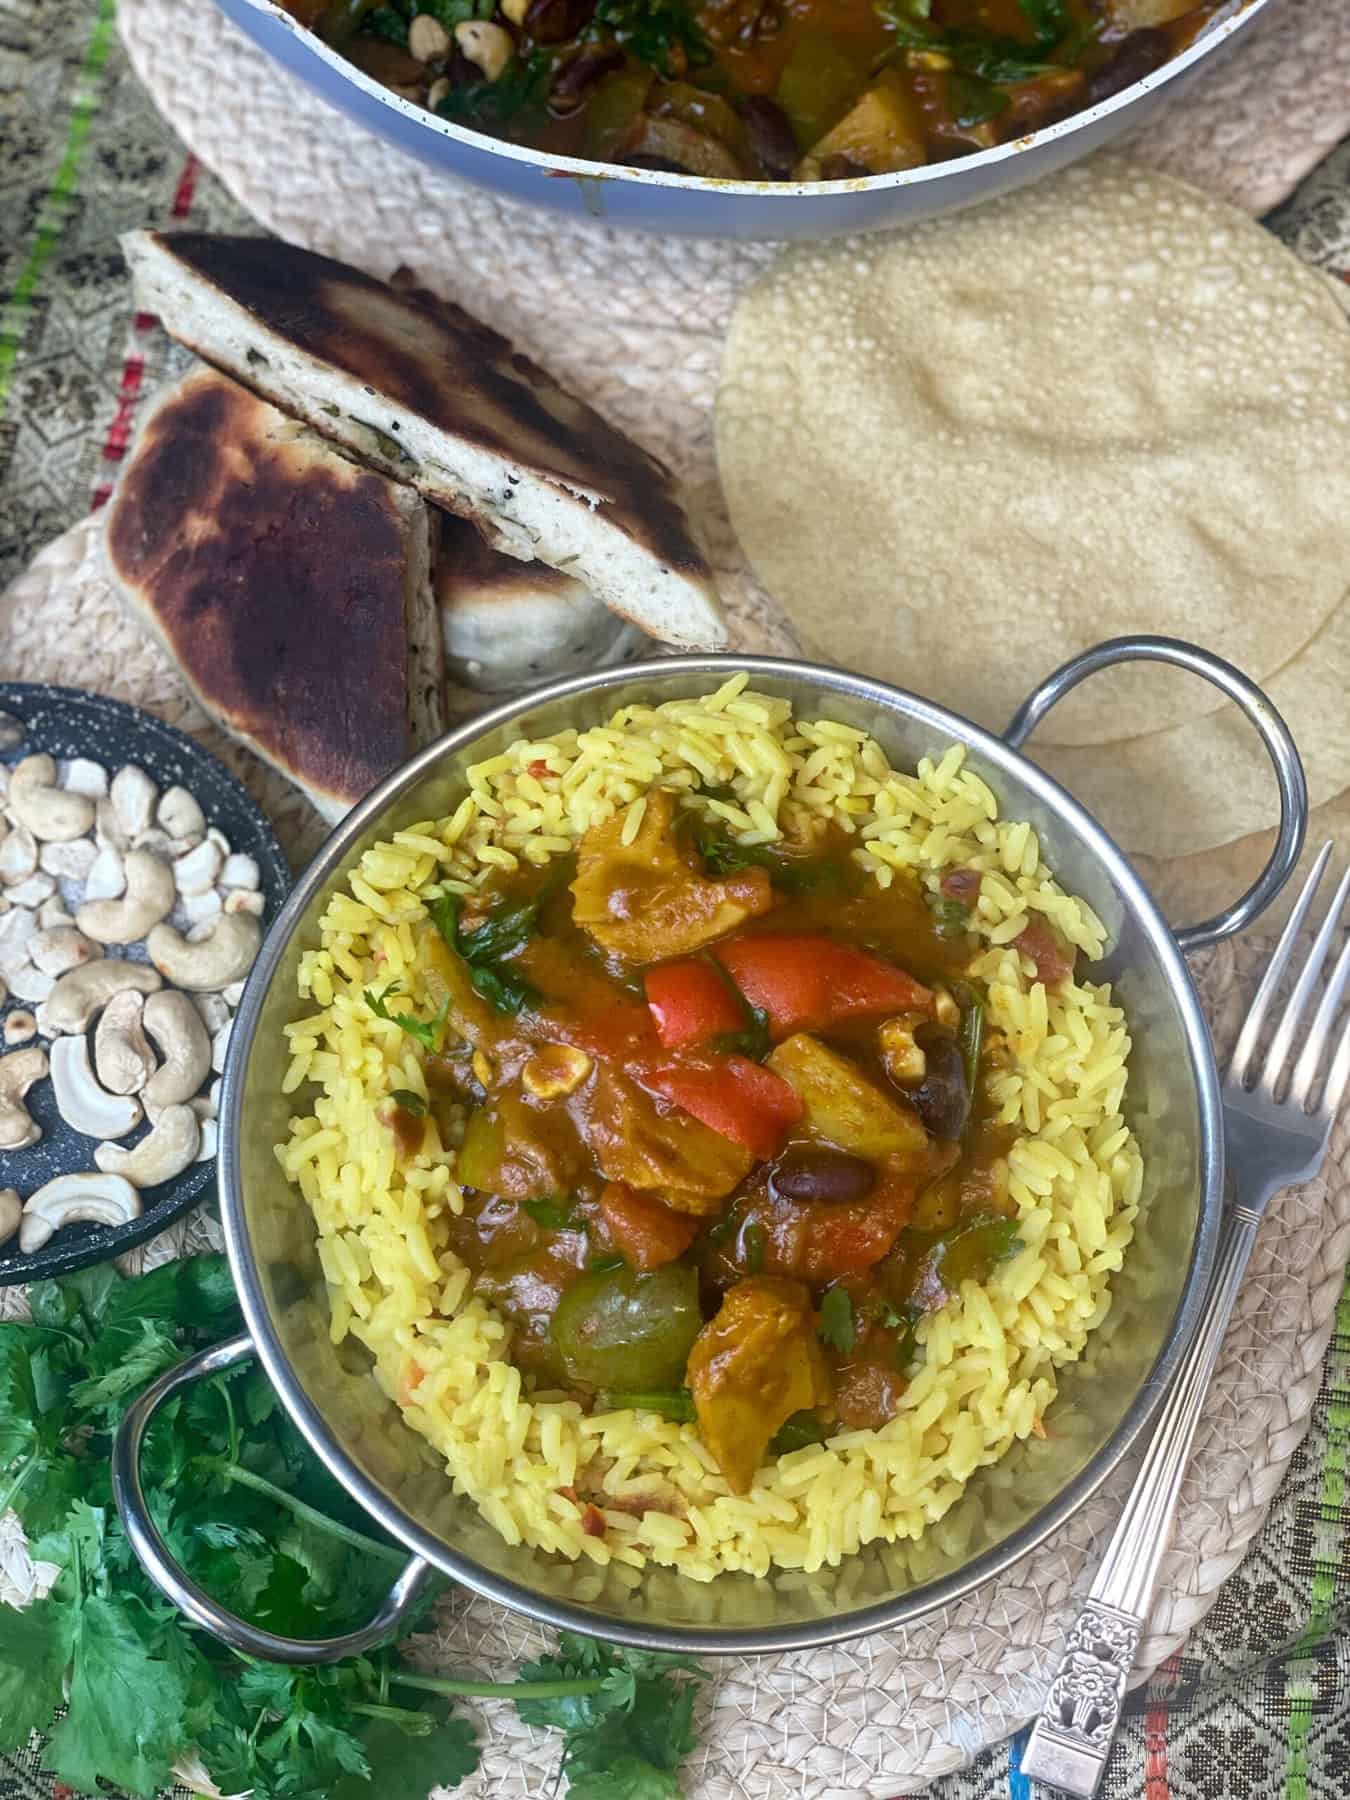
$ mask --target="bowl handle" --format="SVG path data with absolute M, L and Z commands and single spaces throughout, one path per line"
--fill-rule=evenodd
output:
M 418 1599 L 433 1571 L 430 1563 L 412 1556 L 373 1618 L 366 1625 L 338 1637 L 310 1640 L 286 1637 L 249 1624 L 213 1600 L 173 1558 L 151 1516 L 140 1479 L 140 1455 L 145 1434 L 158 1409 L 180 1389 L 225 1370 L 255 1354 L 252 1339 L 245 1333 L 203 1350 L 161 1375 L 126 1411 L 114 1441 L 111 1463 L 112 1488 L 126 1534 L 147 1573 L 166 1597 L 196 1624 L 242 1654 L 262 1660 L 298 1664 L 330 1663 L 366 1651 L 390 1634 Z
M 1002 736 L 1011 747 L 1019 750 L 1058 701 L 1088 676 L 1120 663 L 1135 661 L 1166 662 L 1200 676 L 1229 695 L 1260 735 L 1274 765 L 1280 800 L 1280 822 L 1275 847 L 1261 875 L 1233 905 L 1196 925 L 1175 931 L 1178 946 L 1187 954 L 1216 943 L 1243 930 L 1273 902 L 1296 867 L 1302 850 L 1308 822 L 1308 794 L 1304 771 L 1293 737 L 1277 709 L 1259 687 L 1228 661 L 1186 641 L 1162 636 L 1129 636 L 1109 639 L 1063 664 L 1034 689 L 1014 715 Z

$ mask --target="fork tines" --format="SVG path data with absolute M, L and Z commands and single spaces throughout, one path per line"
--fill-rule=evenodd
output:
M 1345 923 L 1350 890 L 1350 869 L 1341 877 L 1262 1059 L 1256 1057 L 1257 1046 L 1335 847 L 1330 839 L 1321 849 L 1281 935 L 1238 1038 L 1227 1071 L 1227 1083 L 1275 1102 L 1300 1024 L 1323 977 L 1335 939 Z M 1331 1056 L 1317 1109 L 1318 1118 L 1332 1119 L 1350 1083 L 1350 1020 L 1336 1036 L 1334 1030 L 1350 979 L 1350 939 L 1337 957 L 1288 1082 L 1286 1101 L 1305 1113 L 1311 1111 L 1314 1086 L 1329 1049 Z

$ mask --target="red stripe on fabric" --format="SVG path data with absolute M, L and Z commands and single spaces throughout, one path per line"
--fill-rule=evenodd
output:
M 1174 1654 L 1162 1666 L 1152 1685 L 1154 1691 L 1144 1717 L 1145 1775 L 1144 1800 L 1170 1800 L 1167 1730 L 1169 1721 L 1169 1696 L 1175 1688 L 1180 1669 L 1180 1654 Z
M 122 459 L 130 439 L 133 419 L 144 376 L 145 359 L 134 341 L 156 328 L 159 319 L 152 313 L 137 310 L 132 318 L 132 340 L 124 361 L 118 392 L 118 404 L 104 440 L 101 455 L 102 461 L 116 463 Z M 189 153 L 182 167 L 171 204 L 171 217 L 179 221 L 187 216 L 192 205 L 199 165 L 195 156 Z M 97 511 L 106 504 L 112 492 L 112 482 L 105 479 L 97 483 L 91 497 L 91 511 Z
M 195 156 L 189 153 L 179 178 L 173 201 L 171 212 L 174 219 L 181 219 L 186 217 L 191 208 L 199 165 Z

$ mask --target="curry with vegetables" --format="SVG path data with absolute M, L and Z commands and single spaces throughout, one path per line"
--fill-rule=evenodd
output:
M 1223 9 L 1220 0 L 832 0 L 448 0 L 283 0 L 295 17 L 392 90 L 458 123 L 557 154 L 729 180 L 841 180 L 906 170 L 1006 143 L 1107 98 L 1160 67 Z
M 984 879 L 975 869 L 948 870 L 936 895 L 867 880 L 840 828 L 821 825 L 806 843 L 743 844 L 726 833 L 701 797 L 655 787 L 641 804 L 589 829 L 573 856 L 497 879 L 470 894 L 432 897 L 417 945 L 419 1013 L 392 988 L 367 991 L 368 1005 L 417 1040 L 428 1095 L 394 1092 L 381 1113 L 405 1158 L 419 1151 L 431 1110 L 442 1141 L 461 1140 L 457 1169 L 465 1207 L 450 1223 L 451 1245 L 512 1331 L 510 1357 L 538 1392 L 567 1392 L 589 1408 L 635 1407 L 693 1422 L 731 1488 L 745 1493 L 761 1460 L 850 1428 L 878 1428 L 892 1417 L 918 1356 L 914 1328 L 967 1280 L 982 1281 L 1019 1247 L 1005 1160 L 1012 1134 L 995 1121 L 984 1078 L 1006 1056 L 967 971 L 980 945 L 967 929 Z M 1069 975 L 1073 956 L 1047 923 L 1018 940 L 1049 986 Z

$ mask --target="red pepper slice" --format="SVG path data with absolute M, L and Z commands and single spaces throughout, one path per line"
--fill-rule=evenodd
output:
M 648 1272 L 676 1260 L 689 1248 L 698 1232 L 700 1222 L 697 1217 L 673 1211 L 653 1195 L 636 1191 L 626 1184 L 611 1182 L 602 1192 L 600 1207 L 608 1236 L 632 1268 L 640 1272 Z
M 713 1064 L 682 1066 L 657 1071 L 647 1077 L 644 1085 L 718 1133 L 743 1146 L 759 1159 L 772 1158 L 781 1147 L 789 1127 L 802 1117 L 803 1103 L 793 1088 L 777 1074 L 741 1056 L 732 1055 Z
M 772 1037 L 777 1041 L 801 1030 L 819 1030 L 853 1017 L 900 1011 L 930 1012 L 933 994 L 900 968 L 864 951 L 817 934 L 768 932 L 733 939 L 717 947 L 715 953 L 751 1005 L 766 1012 Z
M 705 1042 L 719 1034 L 740 1031 L 745 1022 L 742 1008 L 725 977 L 705 960 L 687 959 L 654 967 L 643 977 L 646 996 L 662 1045 L 671 1049 L 687 1044 Z

